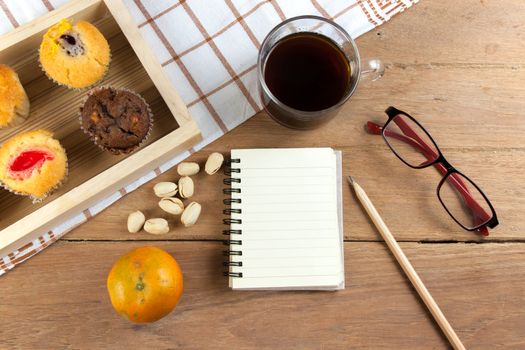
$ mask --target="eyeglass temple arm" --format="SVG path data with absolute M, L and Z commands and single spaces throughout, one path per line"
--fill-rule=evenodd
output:
M 475 200 L 471 195 L 466 186 L 461 179 L 452 174 L 451 176 L 453 185 L 458 189 L 468 205 L 475 215 L 477 223 L 485 221 L 489 219 L 489 215 Z M 403 130 L 405 126 L 410 130 L 412 135 L 423 143 L 423 145 L 406 136 L 387 130 L 387 136 L 392 137 L 409 144 L 423 153 L 423 154 L 429 161 L 436 158 L 437 154 L 416 134 L 412 130 L 405 122 L 404 127 L 397 125 Z M 367 124 L 367 130 L 373 134 L 381 135 L 382 126 L 369 121 Z M 447 170 L 440 162 L 433 165 L 435 165 L 439 172 L 443 175 L 447 174 Z M 488 234 L 488 229 L 484 226 L 479 229 L 481 234 L 487 236 Z M 485 219 L 482 218 L 483 215 Z

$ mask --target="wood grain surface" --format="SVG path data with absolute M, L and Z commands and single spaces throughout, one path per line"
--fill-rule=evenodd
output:
M 261 113 L 190 158 L 202 164 L 210 152 L 217 151 L 227 154 L 231 148 L 329 146 L 343 150 L 344 175 L 352 175 L 366 191 L 467 349 L 525 349 L 525 230 L 525 174 L 525 86 L 525 49 L 523 42 L 525 3 L 520 0 L 493 1 L 489 0 L 423 0 L 414 7 L 356 40 L 363 57 L 379 57 L 386 63 L 386 75 L 377 82 L 363 82 L 337 118 L 316 131 L 293 131 L 280 126 Z M 208 348 L 335 349 L 361 348 L 378 349 L 446 349 L 450 347 L 348 187 L 343 186 L 344 210 L 346 290 L 338 292 L 230 292 L 226 280 L 222 275 L 222 175 L 197 174 L 195 200 L 203 204 L 203 213 L 196 226 L 187 229 L 171 218 L 172 232 L 164 236 L 152 236 L 145 233 L 129 234 L 125 227 L 127 213 L 140 208 L 149 216 L 162 216 L 151 187 L 158 181 L 178 179 L 175 168 L 127 196 L 37 256 L 0 278 L 1 348 L 140 349 Z M 363 127 L 366 120 L 385 121 L 384 109 L 391 104 L 414 115 L 431 133 L 450 162 L 478 183 L 493 202 L 501 223 L 486 239 L 464 231 L 451 220 L 438 202 L 435 190 L 440 177 L 434 169 L 414 170 L 403 165 L 390 151 L 380 137 L 367 134 Z M 151 244 L 168 250 L 180 262 L 185 278 L 185 294 L 175 312 L 159 322 L 145 327 L 129 324 L 111 309 L 105 287 L 105 278 L 114 261 L 131 248 Z
M 107 274 L 112 264 L 124 251 L 143 245 L 143 243 L 97 242 L 85 243 L 59 242 L 44 253 L 40 254 L 2 278 L 2 301 L 0 309 L 3 321 L 1 331 L 3 348 L 13 348 L 20 344 L 25 348 L 119 349 L 140 348 L 278 348 L 289 349 L 358 347 L 396 349 L 413 349 L 448 348 L 446 341 L 384 244 L 380 242 L 349 242 L 345 244 L 346 290 L 338 292 L 312 292 L 230 291 L 222 274 L 222 245 L 218 242 L 155 242 L 156 246 L 165 249 L 179 261 L 185 277 L 185 292 L 177 309 L 166 318 L 154 324 L 141 326 L 131 324 L 112 310 L 105 287 Z M 511 345 L 517 348 L 525 346 L 525 340 L 518 336 L 522 330 L 525 307 L 523 303 L 525 270 L 513 268 L 523 262 L 523 244 L 421 244 L 413 242 L 400 244 L 467 348 L 493 349 Z

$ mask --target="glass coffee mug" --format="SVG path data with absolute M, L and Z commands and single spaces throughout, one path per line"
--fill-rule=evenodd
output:
M 308 15 L 291 18 L 279 24 L 267 35 L 260 48 L 257 62 L 259 91 L 265 109 L 273 119 L 288 127 L 298 129 L 312 129 L 332 119 L 354 92 L 360 79 L 366 77 L 375 80 L 384 75 L 384 67 L 380 61 L 376 59 L 361 61 L 355 42 L 341 26 L 322 17 Z

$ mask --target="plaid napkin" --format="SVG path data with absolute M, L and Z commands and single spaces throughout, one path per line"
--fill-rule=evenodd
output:
M 350 33 L 354 38 L 389 20 L 392 16 L 405 10 L 419 0 L 299 0 L 295 1 L 277 0 L 220 0 L 216 1 L 196 0 L 189 1 L 123 0 L 134 18 L 141 32 L 151 46 L 167 75 L 186 103 L 192 116 L 198 123 L 203 135 L 203 141 L 194 147 L 125 187 L 94 206 L 86 209 L 48 232 L 43 232 L 39 238 L 0 258 L 0 275 L 39 252 L 68 232 L 103 210 L 123 196 L 172 167 L 193 153 L 242 123 L 261 109 L 256 83 L 256 61 L 259 46 L 268 32 L 276 25 L 287 18 L 300 15 L 311 14 L 333 19 Z M 11 30 L 67 2 L 69 0 L 0 0 L 0 34 Z

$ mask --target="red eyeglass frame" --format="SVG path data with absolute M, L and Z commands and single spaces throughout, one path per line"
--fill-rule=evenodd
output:
M 420 169 L 434 165 L 443 176 L 437 188 L 437 194 L 441 203 L 449 215 L 463 228 L 468 231 L 476 231 L 484 236 L 489 236 L 488 227 L 493 228 L 499 224 L 496 213 L 491 203 L 481 189 L 471 180 L 452 166 L 444 157 L 434 140 L 424 127 L 414 118 L 406 113 L 391 106 L 384 111 L 389 117 L 386 123 L 382 126 L 370 121 L 366 125 L 368 133 L 377 135 L 381 135 L 386 143 L 392 151 L 400 160 L 411 168 Z M 451 183 L 459 192 L 475 218 L 474 227 L 470 228 L 465 226 L 455 218 L 444 203 L 439 194 L 439 190 L 448 177 Z M 406 143 L 410 145 L 422 153 L 428 161 L 416 166 L 410 164 L 401 157 L 389 143 L 387 137 L 393 138 Z M 458 174 L 469 180 L 472 185 L 476 188 L 485 199 L 491 210 L 491 214 L 487 213 L 485 209 L 473 198 L 467 186 Z M 401 118 L 394 118 L 399 115 L 402 115 L 408 118 L 421 128 L 432 142 L 434 146 L 435 150 L 430 146 Z M 387 125 L 393 120 L 405 135 L 400 134 L 386 129 Z

